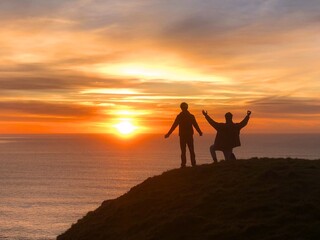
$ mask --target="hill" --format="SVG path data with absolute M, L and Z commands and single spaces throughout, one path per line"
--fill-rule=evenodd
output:
M 104 240 L 108 239 L 117 240 L 141 240 L 148 239 L 152 240 L 201 239 L 217 239 L 221 240 L 256 239 L 262 240 L 279 239 L 320 239 L 320 160 L 278 159 L 250 159 L 231 162 L 223 162 L 216 164 L 198 166 L 193 168 L 177 169 L 166 172 L 159 176 L 149 178 L 142 183 L 134 187 L 127 193 L 117 199 L 105 201 L 98 209 L 89 213 L 63 234 L 58 236 L 57 240 Z

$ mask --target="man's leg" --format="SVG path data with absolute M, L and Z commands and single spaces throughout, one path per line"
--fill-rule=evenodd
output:
M 194 148 L 194 143 L 192 135 L 191 138 L 190 136 L 187 140 L 187 144 L 190 152 L 190 157 L 192 166 L 196 166 L 196 162 Z
M 233 152 L 233 149 L 227 149 L 229 150 L 224 150 L 223 153 L 226 161 L 232 160 L 236 160 L 236 158 Z
M 186 165 L 186 139 L 182 137 L 180 137 L 180 141 L 181 157 L 181 167 L 185 167 Z
M 215 164 L 216 163 L 219 162 L 217 160 L 216 151 L 215 153 L 216 150 L 214 145 L 211 145 L 210 147 L 210 151 L 212 158 Z

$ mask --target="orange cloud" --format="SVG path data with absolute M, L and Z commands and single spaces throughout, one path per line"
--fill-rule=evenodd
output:
M 203 128 L 209 130 L 201 114 L 201 109 L 207 109 L 222 122 L 225 111 L 231 111 L 240 118 L 247 109 L 252 109 L 254 119 L 247 131 L 258 132 L 320 132 L 319 121 L 320 110 L 318 89 L 320 88 L 318 62 L 320 55 L 318 40 L 318 20 L 319 5 L 314 1 L 277 1 L 251 2 L 234 0 L 229 2 L 215 0 L 202 2 L 194 0 L 183 3 L 173 3 L 167 0 L 133 1 L 126 2 L 85 0 L 31 1 L 5 0 L 0 3 L 1 24 L 0 41 L 1 54 L 0 59 L 0 111 L 2 132 L 37 132 L 108 132 L 111 125 L 122 117 L 132 117 L 144 127 L 142 131 L 165 132 L 178 111 L 180 102 L 187 101 Z

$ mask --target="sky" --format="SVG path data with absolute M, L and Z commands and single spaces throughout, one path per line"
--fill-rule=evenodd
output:
M 223 122 L 225 112 L 233 112 L 235 122 L 241 121 L 249 108 L 252 112 L 252 117 L 246 129 L 247 133 L 320 133 L 320 2 L 316 0 L 130 0 L 123 1 L 113 0 L 0 0 L 0 7 L 0 133 L 111 133 L 115 131 L 115 125 L 127 121 L 133 124 L 137 132 L 166 133 L 180 110 L 179 106 L 182 101 L 188 102 L 190 112 L 195 115 L 200 126 L 205 133 L 215 133 L 202 116 L 201 110 L 205 109 L 213 119 Z

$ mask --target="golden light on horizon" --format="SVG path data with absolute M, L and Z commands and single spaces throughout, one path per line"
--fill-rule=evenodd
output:
M 133 77 L 143 79 L 165 79 L 171 81 L 186 81 L 213 82 L 222 82 L 227 85 L 231 81 L 225 77 L 218 76 L 204 73 L 201 70 L 193 69 L 183 63 L 177 62 L 170 64 L 163 63 L 159 62 L 147 63 L 141 62 L 127 62 L 129 63 L 113 64 L 98 64 L 95 68 L 91 69 L 100 74 L 109 76 L 110 75 L 122 77 Z

